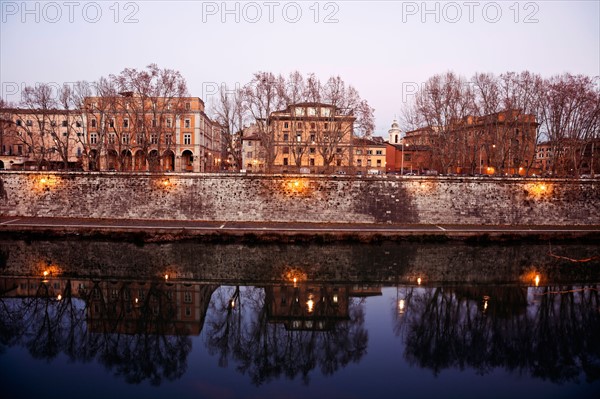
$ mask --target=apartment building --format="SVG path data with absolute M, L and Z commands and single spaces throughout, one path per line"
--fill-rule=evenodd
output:
M 401 141 L 404 146 L 404 156 L 417 149 L 428 149 L 430 157 L 428 163 L 419 167 L 451 174 L 481 174 L 524 175 L 536 172 L 535 163 L 538 124 L 534 115 L 523 113 L 519 110 L 512 109 L 483 116 L 468 116 L 449 122 L 447 126 L 426 126 L 406 133 Z M 428 158 L 422 154 L 418 156 L 422 161 Z
M 355 118 L 351 113 L 343 111 L 329 104 L 317 103 L 296 103 L 283 110 L 272 112 L 267 121 L 260 121 L 244 130 L 242 145 L 243 166 L 244 170 L 256 172 L 293 173 L 333 173 L 337 171 L 346 170 L 353 165 L 354 152 L 353 129 Z
M 160 171 L 203 172 L 217 170 L 221 157 L 221 126 L 206 115 L 204 103 L 199 97 L 141 97 L 129 92 L 110 97 L 86 97 L 80 110 L 34 110 L 13 108 L 0 110 L 0 137 L 2 154 L 0 167 L 7 169 L 73 169 L 97 171 L 121 171 L 126 172 L 145 171 L 156 172 Z
M 40 170 L 75 169 L 80 168 L 80 161 L 84 151 L 85 138 L 82 115 L 79 111 L 50 109 L 46 110 L 37 110 L 14 108 L 0 109 L 0 169 L 25 170 Z

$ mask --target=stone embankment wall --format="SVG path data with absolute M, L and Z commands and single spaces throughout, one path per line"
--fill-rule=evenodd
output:
M 600 224 L 600 180 L 522 179 L 435 177 L 367 176 L 361 178 L 350 176 L 206 174 L 161 174 L 14 172 L 0 172 L 0 216 L 16 216 L 139 219 L 178 219 L 183 220 L 345 223 L 470 224 L 505 225 L 583 225 Z

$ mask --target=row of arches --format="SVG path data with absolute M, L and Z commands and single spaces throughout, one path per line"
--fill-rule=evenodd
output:
M 149 171 L 153 172 L 160 171 L 176 171 L 176 157 L 174 152 L 170 150 L 166 150 L 160 155 L 156 149 L 150 151 L 147 155 L 141 149 L 134 153 L 127 149 L 120 152 L 120 153 L 113 149 L 107 151 L 105 155 L 99 155 L 96 149 L 89 152 L 89 170 L 103 170 L 128 172 L 141 171 Z M 193 153 L 189 150 L 184 150 L 180 157 L 180 171 L 193 171 Z

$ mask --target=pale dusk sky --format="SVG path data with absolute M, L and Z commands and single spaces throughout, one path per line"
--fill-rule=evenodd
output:
M 416 88 L 432 75 L 452 71 L 467 78 L 478 72 L 532 71 L 546 77 L 566 72 L 596 76 L 600 75 L 600 1 L 463 1 L 450 2 L 394 1 L 258 1 L 254 2 L 216 1 L 66 1 L 44 2 L 0 1 L 0 95 L 7 101 L 18 104 L 23 86 L 43 82 L 59 85 L 80 80 L 93 81 L 128 67 L 142 68 L 151 63 L 180 71 L 187 81 L 190 94 L 204 99 L 210 116 L 216 88 L 225 83 L 231 87 L 247 83 L 255 71 L 267 71 L 286 75 L 296 69 L 305 75 L 312 72 L 323 80 L 337 74 L 356 88 L 375 110 L 376 135 L 386 135 L 393 118 L 400 113 Z

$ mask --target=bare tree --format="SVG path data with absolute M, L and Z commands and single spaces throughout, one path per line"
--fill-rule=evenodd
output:
M 68 168 L 71 148 L 74 144 L 76 131 L 70 124 L 80 120 L 74 110 L 70 109 L 68 101 L 63 102 L 62 100 L 68 98 L 70 88 L 66 85 L 56 91 L 48 84 L 38 84 L 34 86 L 27 86 L 23 91 L 20 107 L 14 110 L 16 121 L 16 137 L 25 147 L 28 154 L 35 162 L 38 169 L 51 167 L 51 163 L 62 162 L 64 168 Z
M 457 125 L 473 112 L 473 91 L 465 79 L 450 72 L 443 75 L 435 75 L 426 82 L 416 96 L 410 112 L 411 114 L 407 119 L 422 126 L 426 126 L 428 130 L 429 140 L 428 144 L 431 150 L 434 164 L 439 165 L 442 171 L 447 171 L 463 166 L 466 161 L 464 155 L 465 147 L 464 138 L 459 132 Z
M 157 171 L 167 151 L 172 148 L 173 140 L 176 130 L 177 119 L 186 111 L 186 99 L 188 95 L 186 82 L 179 72 L 171 69 L 161 69 L 155 64 L 149 64 L 144 71 L 128 68 L 117 75 L 111 75 L 110 79 L 114 81 L 120 95 L 114 97 L 114 104 L 117 112 L 121 114 L 123 120 L 118 129 L 115 123 L 112 127 L 119 140 L 118 145 L 121 165 L 123 165 L 123 158 L 131 155 L 130 149 L 135 142 L 135 146 L 141 149 L 143 156 L 148 160 L 151 171 Z
M 552 146 L 553 159 L 552 172 L 560 176 L 571 175 L 578 176 L 582 170 L 586 148 L 593 145 L 599 139 L 600 121 L 600 93 L 597 89 L 595 79 L 582 75 L 565 74 L 552 77 L 546 81 L 541 110 L 544 131 Z M 595 150 L 591 150 L 592 156 Z
M 235 170 L 239 170 L 242 166 L 242 146 L 243 130 L 245 118 L 243 103 L 243 94 L 241 90 L 237 89 L 233 90 L 229 90 L 227 86 L 223 85 L 220 90 L 219 100 L 214 110 L 217 122 L 222 126 L 222 144 L 227 154 L 232 156 Z
M 280 138 L 276 137 L 273 126 L 268 123 L 269 118 L 272 113 L 277 110 L 282 109 L 287 105 L 285 99 L 282 95 L 284 92 L 284 79 L 281 75 L 277 76 L 268 72 L 258 72 L 253 75 L 252 80 L 242 90 L 243 106 L 253 120 L 256 121 L 256 130 L 264 151 L 266 172 L 271 172 L 278 150 L 276 143 Z
M 255 73 L 252 81 L 243 89 L 244 107 L 251 119 L 256 120 L 258 135 L 265 153 L 265 163 L 269 173 L 280 150 L 290 154 L 297 168 L 304 164 L 309 148 L 314 148 L 322 158 L 326 171 L 334 163 L 346 159 L 350 164 L 352 157 L 352 141 L 355 135 L 368 138 L 374 129 L 374 111 L 364 99 L 362 99 L 355 88 L 345 83 L 339 76 L 330 78 L 324 86 L 314 74 L 309 74 L 306 79 L 298 72 L 293 72 L 286 78 L 265 72 Z M 291 133 L 280 133 L 273 122 L 280 117 L 275 111 L 286 113 L 285 118 Z M 286 111 L 290 105 L 304 105 L 308 107 L 294 107 L 290 115 Z M 315 114 L 308 115 L 309 110 Z M 302 133 L 310 131 L 309 135 Z

